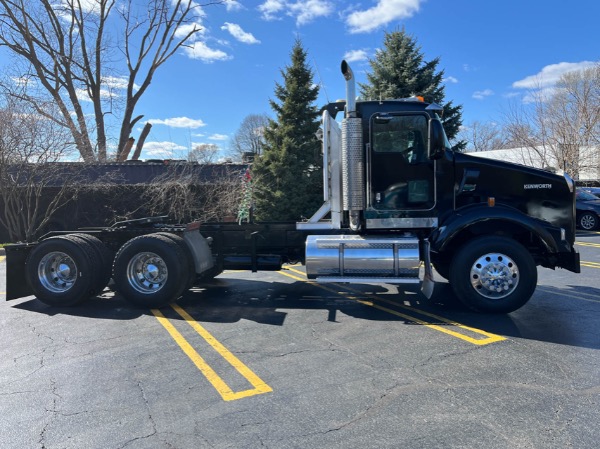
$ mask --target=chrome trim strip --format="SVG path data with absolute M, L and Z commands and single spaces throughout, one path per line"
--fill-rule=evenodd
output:
M 366 229 L 381 229 L 404 228 L 432 228 L 438 226 L 438 217 L 421 217 L 419 218 L 392 218 L 370 219 L 366 219 Z

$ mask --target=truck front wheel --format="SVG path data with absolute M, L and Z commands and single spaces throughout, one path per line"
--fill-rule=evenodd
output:
M 531 254 L 519 243 L 509 238 L 496 236 L 483 236 L 469 242 L 457 252 L 450 267 L 450 283 L 459 300 L 469 307 L 479 311 L 497 313 L 509 313 L 523 306 L 531 297 L 536 287 L 537 281 L 537 269 Z
M 188 277 L 187 259 L 178 244 L 164 235 L 151 234 L 137 237 L 124 244 L 116 255 L 113 268 L 113 277 L 116 289 L 128 301 L 138 306 L 147 307 L 160 307 L 178 298 L 185 288 Z

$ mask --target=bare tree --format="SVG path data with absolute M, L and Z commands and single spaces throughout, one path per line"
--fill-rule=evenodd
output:
M 192 221 L 224 221 L 228 219 L 233 219 L 237 215 L 242 196 L 242 177 L 244 173 L 239 166 L 231 165 L 201 165 L 185 163 L 171 165 L 165 174 L 154 179 L 152 183 L 145 187 L 143 197 L 144 208 L 151 214 L 167 214 L 175 221 L 181 223 Z
M 157 70 L 164 64 L 183 46 L 192 41 L 201 30 L 200 22 L 201 6 L 219 4 L 223 1 L 210 1 L 200 5 L 191 0 L 150 0 L 146 2 L 127 0 L 118 4 L 116 0 L 0 0 L 0 46 L 7 47 L 21 64 L 16 75 L 29 87 L 22 92 L 21 99 L 30 102 L 39 114 L 68 129 L 81 156 L 86 161 L 105 161 L 107 157 L 108 114 L 112 114 L 120 123 L 116 158 L 120 159 L 134 126 L 143 116 L 134 114 L 137 104 L 150 85 Z M 109 35 L 108 20 L 114 16 L 119 17 L 124 33 L 122 37 Z M 60 116 L 48 116 L 42 106 L 50 98 L 60 109 Z M 117 42 L 123 52 L 121 56 L 113 50 Z M 88 121 L 88 111 L 94 119 Z M 125 96 L 118 94 L 124 89 Z
M 245 153 L 252 153 L 256 155 L 260 155 L 265 142 L 264 137 L 264 131 L 269 123 L 269 117 L 265 114 L 250 114 L 244 118 L 239 128 L 232 139 L 230 145 L 231 151 L 236 160 L 242 160 Z
M 52 113 L 49 108 L 45 107 L 46 114 L 42 117 L 27 105 L 12 101 L 2 105 L 0 112 L 0 204 L 0 224 L 7 229 L 12 241 L 32 241 L 48 223 L 54 213 L 66 205 L 73 197 L 71 187 L 78 184 L 77 173 L 56 162 L 70 154 L 73 150 L 64 128 L 57 126 L 55 122 L 45 118 Z
M 220 149 L 218 145 L 212 144 L 198 144 L 188 155 L 188 162 L 194 162 L 200 164 L 211 164 L 217 162 Z
M 504 136 L 502 127 L 496 123 L 490 122 L 485 122 L 475 121 L 462 127 L 457 138 L 458 141 L 463 141 L 467 143 L 467 151 L 477 152 L 494 150 L 503 148 L 506 143 L 506 139 Z
M 523 148 L 523 156 L 537 161 L 538 165 L 563 169 L 577 180 L 581 172 L 587 171 L 598 177 L 599 165 L 598 155 L 600 143 L 600 65 L 589 68 L 564 74 L 551 90 L 541 88 L 530 93 L 531 104 L 513 106 L 506 115 L 506 131 L 513 145 Z

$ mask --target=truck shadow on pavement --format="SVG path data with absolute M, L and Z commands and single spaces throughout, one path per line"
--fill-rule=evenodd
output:
M 539 287 L 532 299 L 522 308 L 510 314 L 481 314 L 465 308 L 455 296 L 448 283 L 437 282 L 432 298 L 428 299 L 415 287 L 380 285 L 354 285 L 326 284 L 325 288 L 304 282 L 267 282 L 256 280 L 229 278 L 216 278 L 209 284 L 195 287 L 176 302 L 198 322 L 231 323 L 247 320 L 266 325 L 283 326 L 290 310 L 321 310 L 327 313 L 322 320 L 338 325 L 345 315 L 361 320 L 397 322 L 409 325 L 421 325 L 412 316 L 425 323 L 446 326 L 459 324 L 510 338 L 518 338 L 600 350 L 600 334 L 595 317 L 600 313 L 600 289 L 591 287 L 569 286 L 561 289 L 545 286 Z M 95 297 L 76 307 L 60 308 L 47 306 L 34 298 L 14 305 L 13 307 L 50 316 L 65 315 L 111 320 L 132 320 L 152 313 L 150 309 L 133 307 L 117 294 L 107 291 Z M 168 314 L 170 319 L 184 319 L 171 310 Z M 572 296 L 571 291 L 577 294 L 577 300 Z M 164 310 L 172 309 L 168 305 Z
M 44 314 L 50 316 L 63 315 L 76 316 L 88 318 L 115 320 L 132 320 L 140 317 L 149 314 L 148 309 L 136 308 L 130 305 L 126 300 L 110 291 L 106 289 L 102 294 L 91 298 L 84 302 L 78 305 L 69 307 L 55 307 L 47 305 L 38 300 L 34 296 L 33 298 L 14 305 L 13 308 Z

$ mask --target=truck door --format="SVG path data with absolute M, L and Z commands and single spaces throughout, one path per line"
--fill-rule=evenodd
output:
M 406 218 L 425 218 L 431 215 L 430 211 L 434 208 L 436 200 L 435 187 L 435 162 L 428 159 L 427 146 L 429 117 L 425 112 L 374 114 L 370 120 L 367 180 L 368 191 L 366 217 L 380 220 L 385 218 L 388 226 L 391 218 L 403 218 L 402 227 L 411 227 L 411 222 L 416 227 L 423 227 L 424 220 L 406 220 Z M 372 221 L 370 227 L 383 227 L 376 225 L 377 221 Z

